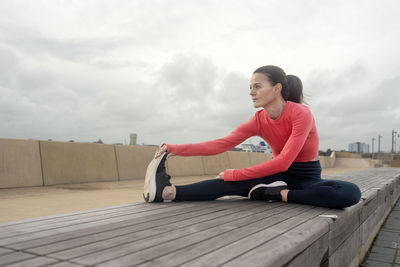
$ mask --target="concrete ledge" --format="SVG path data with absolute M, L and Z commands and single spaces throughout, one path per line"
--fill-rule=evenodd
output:
M 271 159 L 272 159 L 272 154 L 266 153 L 250 153 L 249 156 L 250 162 L 250 166 L 256 165 L 262 163 Z
M 239 169 L 246 168 L 251 166 L 250 159 L 250 154 L 254 154 L 253 153 L 247 152 L 241 152 L 229 151 L 227 152 L 230 164 L 230 168 L 233 169 Z
M 361 158 L 336 158 L 335 161 L 334 167 L 341 168 L 373 168 L 378 161 L 369 159 Z
M 225 152 L 220 154 L 212 156 L 204 156 L 202 157 L 204 169 L 204 173 L 205 175 L 214 174 L 218 174 L 223 171 L 227 169 L 231 168 L 231 163 L 230 165 L 229 157 L 227 152 Z
M 115 145 L 116 156 L 119 176 L 119 180 L 144 179 L 147 167 L 149 163 L 153 158 L 157 148 L 148 146 L 129 146 Z
M 180 157 L 176 156 L 178 157 L 172 157 L 167 160 L 166 165 L 167 171 L 169 175 L 174 176 L 185 176 L 204 175 L 204 170 L 202 157 Z
M 0 188 L 48 185 L 71 183 L 94 182 L 137 179 L 143 179 L 148 164 L 153 157 L 156 147 L 140 146 L 106 145 L 87 143 L 54 142 L 4 139 L 0 139 L 1 157 L 3 164 L 0 168 Z M 175 176 L 192 176 L 217 174 L 228 168 L 239 169 L 259 164 L 272 158 L 271 154 L 229 151 L 218 155 L 198 157 L 173 157 L 168 160 L 166 166 L 170 175 Z M 319 157 L 322 168 L 334 167 L 341 168 L 370 168 L 381 166 L 381 160 L 373 160 L 365 158 L 337 158 L 334 151 L 330 157 Z M 392 165 L 397 166 L 397 161 L 393 160 Z M 42 148 L 42 154 L 39 153 Z M 355 153 L 347 153 L 353 155 Z
M 393 160 L 390 162 L 390 166 L 393 167 L 400 167 L 400 160 Z
M 26 187 L 35 186 L 42 186 L 43 184 L 39 146 L 39 142 L 37 141 L 10 139 L 0 139 L 0 188 Z
M 85 143 L 73 143 L 40 141 L 40 145 L 42 158 L 44 185 L 52 185 L 70 183 L 94 182 L 103 181 L 118 181 L 118 176 L 117 169 L 114 146 L 110 145 Z
M 329 157 L 323 156 L 319 156 L 318 159 L 320 162 L 321 167 L 324 168 L 328 167 L 329 163 L 328 165 L 328 161 L 327 158 Z
M 337 158 L 362 158 L 362 155 L 358 153 L 345 152 L 341 152 L 337 151 L 335 153 Z

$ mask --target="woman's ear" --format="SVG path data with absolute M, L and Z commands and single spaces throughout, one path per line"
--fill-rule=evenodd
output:
M 277 92 L 278 90 L 280 94 L 282 90 L 282 84 L 281 83 L 277 83 L 274 87 L 274 88 Z

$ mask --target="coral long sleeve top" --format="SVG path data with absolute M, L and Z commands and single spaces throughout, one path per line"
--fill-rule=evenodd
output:
M 257 165 L 241 169 L 227 169 L 224 173 L 224 181 L 238 181 L 263 177 L 277 173 L 286 171 L 293 162 L 306 162 L 315 159 L 318 155 L 318 151 L 319 139 L 315 124 L 315 120 L 310 110 L 307 106 L 293 102 L 287 101 L 281 114 L 278 118 L 274 120 L 269 117 L 264 109 L 257 111 L 254 116 L 239 126 L 224 138 L 199 143 L 187 144 L 166 144 L 168 153 L 172 153 L 182 156 L 205 156 L 218 154 L 224 152 L 241 143 L 251 136 L 258 136 L 262 138 L 270 145 L 273 155 L 272 159 Z

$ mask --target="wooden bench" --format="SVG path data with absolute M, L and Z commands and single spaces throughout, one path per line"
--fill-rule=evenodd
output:
M 399 197 L 400 181 L 400 168 L 380 168 L 323 177 L 327 179 L 340 179 L 353 182 L 360 186 L 364 198 L 356 205 L 343 210 L 331 209 L 298 204 L 272 203 L 253 201 L 237 197 L 204 202 L 137 203 L 80 212 L 51 216 L 0 224 L 0 265 L 15 266 L 78 266 L 87 265 L 110 266 L 173 266 L 177 265 L 190 266 L 304 266 L 358 266 L 383 221 Z

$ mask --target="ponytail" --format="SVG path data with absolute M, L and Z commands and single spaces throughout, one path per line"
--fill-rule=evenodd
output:
M 297 76 L 293 75 L 286 75 L 284 71 L 279 67 L 271 65 L 267 65 L 259 68 L 253 72 L 253 74 L 257 73 L 261 73 L 266 76 L 273 86 L 277 84 L 277 83 L 281 83 L 282 87 L 281 94 L 285 101 L 290 101 L 302 104 L 304 101 L 303 92 L 303 88 L 301 80 Z
M 287 95 L 285 99 L 284 93 L 282 88 L 282 95 L 285 100 L 300 103 L 300 104 L 304 102 L 303 99 L 303 86 L 301 80 L 297 76 L 293 75 L 287 75 L 286 78 L 287 82 L 287 86 L 285 94 Z

